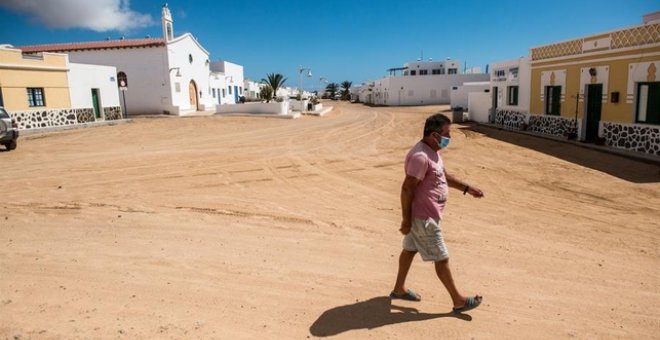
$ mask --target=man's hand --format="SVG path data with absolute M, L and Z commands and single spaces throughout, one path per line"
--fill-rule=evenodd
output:
M 400 232 L 404 235 L 406 235 L 410 232 L 411 228 L 411 221 L 409 220 L 402 220 L 400 230 L 399 228 Z
M 479 189 L 475 187 L 470 186 L 468 190 L 468 193 L 473 196 L 473 197 L 478 198 L 484 197 L 484 193 Z

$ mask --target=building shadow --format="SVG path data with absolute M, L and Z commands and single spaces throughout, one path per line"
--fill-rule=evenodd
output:
M 320 337 L 333 336 L 350 330 L 367 329 L 372 329 L 388 325 L 400 323 L 426 320 L 447 317 L 456 318 L 467 321 L 472 321 L 472 316 L 465 314 L 459 314 L 451 312 L 447 313 L 423 313 L 414 308 L 392 305 L 392 301 L 390 297 L 384 296 L 382 297 L 377 297 L 364 301 L 357 302 L 353 304 L 335 307 L 324 312 L 319 317 L 310 327 L 310 333 L 315 336 Z
M 540 152 L 563 160 L 599 171 L 633 183 L 651 183 L 660 182 L 660 163 L 655 164 L 651 161 L 640 160 L 613 153 L 605 147 L 584 145 L 580 142 L 548 138 L 521 133 L 478 124 L 464 124 L 460 129 L 469 138 L 476 133 L 498 140 Z M 539 163 L 539 171 L 543 170 Z

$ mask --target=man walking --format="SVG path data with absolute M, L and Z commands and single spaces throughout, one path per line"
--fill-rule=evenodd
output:
M 406 175 L 401 192 L 402 218 L 400 232 L 404 235 L 402 251 L 399 258 L 399 265 L 396 283 L 389 297 L 415 301 L 421 301 L 420 295 L 405 287 L 405 281 L 415 254 L 419 252 L 423 261 L 434 261 L 436 274 L 447 290 L 453 302 L 453 311 L 459 313 L 476 308 L 482 302 L 482 297 L 478 295 L 467 297 L 459 293 L 453 280 L 448 262 L 449 256 L 443 237 L 441 228 L 443 211 L 447 200 L 449 187 L 456 188 L 477 198 L 484 196 L 482 191 L 448 174 L 438 151 L 447 147 L 450 141 L 450 129 L 451 121 L 444 114 L 435 114 L 426 119 L 423 134 L 423 139 L 410 150 L 405 159 L 405 171 Z

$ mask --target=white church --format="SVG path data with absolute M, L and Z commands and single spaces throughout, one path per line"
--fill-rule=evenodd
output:
M 129 115 L 140 114 L 161 114 L 184 115 L 202 111 L 214 112 L 217 104 L 232 104 L 238 102 L 243 93 L 243 66 L 223 61 L 210 62 L 209 53 L 190 32 L 174 37 L 173 19 L 167 4 L 162 7 L 162 38 L 127 39 L 72 43 L 27 46 L 19 47 L 24 53 L 57 52 L 68 54 L 70 62 L 115 66 L 117 70 L 117 81 L 123 111 Z

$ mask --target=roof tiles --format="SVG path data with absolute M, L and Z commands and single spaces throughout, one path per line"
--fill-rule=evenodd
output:
M 133 39 L 111 40 L 87 42 L 53 44 L 35 45 L 16 47 L 24 53 L 47 52 L 61 52 L 87 50 L 110 49 L 131 48 L 164 46 L 166 41 L 163 38 L 146 38 L 142 39 Z

